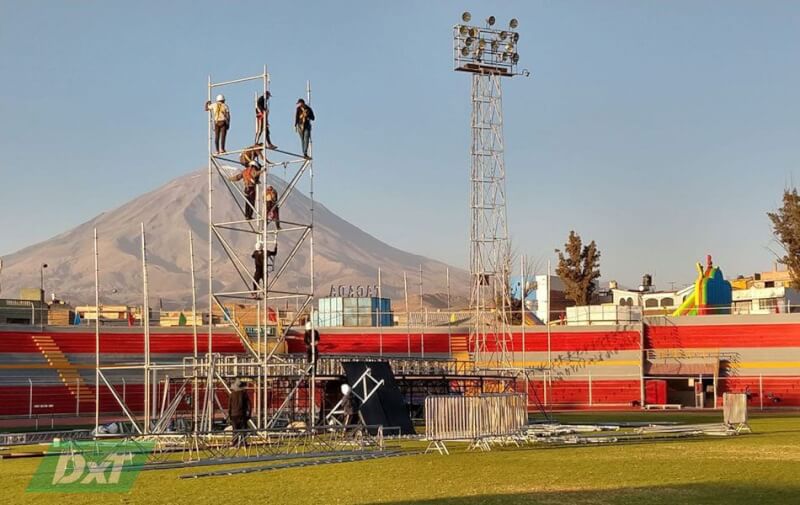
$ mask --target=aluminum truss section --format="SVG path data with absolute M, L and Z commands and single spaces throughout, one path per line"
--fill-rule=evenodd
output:
M 221 314 L 222 321 L 234 328 L 249 356 L 260 370 L 253 382 L 256 393 L 254 404 L 254 427 L 261 428 L 272 424 L 267 408 L 271 369 L 285 361 L 278 352 L 287 337 L 299 324 L 299 315 L 312 305 L 314 290 L 313 232 L 314 200 L 313 166 L 311 159 L 288 151 L 273 149 L 265 142 L 258 150 L 265 170 L 257 187 L 254 205 L 250 204 L 239 184 L 229 179 L 243 168 L 237 159 L 239 155 L 257 146 L 248 146 L 221 153 L 212 151 L 213 120 L 208 114 L 208 176 L 209 302 L 208 351 L 202 373 L 206 378 L 206 389 L 213 389 L 215 381 L 227 388 L 224 377 L 211 371 L 213 350 L 211 346 L 213 327 L 211 316 L 215 311 Z M 280 228 L 267 210 L 265 188 L 270 184 L 281 191 L 277 203 L 278 210 L 290 199 L 295 199 L 303 184 L 307 184 L 310 207 L 307 215 L 295 222 L 282 219 Z M 256 97 L 265 95 L 269 89 L 270 76 L 265 66 L 261 75 L 215 83 L 208 79 L 208 100 L 230 87 L 259 85 Z M 293 319 L 282 326 L 279 334 L 268 340 L 268 330 L 271 305 L 279 301 L 295 300 L 298 308 Z M 256 324 L 251 333 L 226 309 L 229 303 L 241 303 L 255 307 Z M 249 259 L 255 242 L 262 244 L 263 280 L 257 284 L 253 271 L 253 261 Z M 308 384 L 314 399 L 315 376 L 310 366 L 297 367 L 297 388 L 302 381 Z M 235 272 L 236 282 L 221 289 L 214 284 L 214 277 L 224 269 Z M 288 273 L 306 272 L 308 280 L 305 286 L 283 281 Z M 209 428 L 215 399 L 208 395 L 203 408 L 206 418 L 205 428 Z M 284 187 L 273 172 L 276 167 L 282 167 L 289 177 Z M 231 208 L 226 200 L 242 213 L 234 219 L 224 211 Z M 221 259 L 215 257 L 215 246 L 224 251 Z M 245 210 L 252 211 L 252 219 L 246 219 Z M 307 86 L 307 103 L 311 99 L 310 86 Z M 312 400 L 310 416 L 313 420 L 314 412 Z M 240 250 L 243 243 L 249 248 L 245 251 Z

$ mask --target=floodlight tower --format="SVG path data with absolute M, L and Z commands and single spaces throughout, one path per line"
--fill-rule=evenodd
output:
M 517 72 L 519 57 L 517 50 L 519 35 L 515 30 L 518 25 L 517 19 L 511 19 L 506 30 L 494 28 L 496 20 L 494 16 L 487 17 L 483 27 L 468 24 L 472 18 L 470 12 L 463 12 L 462 23 L 453 27 L 454 70 L 472 74 L 471 104 L 471 186 L 470 271 L 471 279 L 470 310 L 472 314 L 469 344 L 477 366 L 504 366 L 508 364 L 507 343 L 510 337 L 507 328 L 507 310 L 510 306 L 507 287 L 510 266 L 510 256 L 506 210 L 506 198 L 501 78 L 517 75 L 527 75 L 527 71 Z

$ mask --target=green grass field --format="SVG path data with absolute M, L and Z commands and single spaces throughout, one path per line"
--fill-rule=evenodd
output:
M 107 504 L 160 503 L 223 504 L 231 502 L 281 504 L 432 504 L 451 505 L 529 503 L 554 504 L 800 504 L 800 415 L 755 415 L 750 422 L 754 433 L 736 437 L 620 445 L 510 449 L 482 453 L 464 452 L 464 445 L 451 444 L 451 456 L 423 455 L 194 480 L 184 480 L 177 478 L 193 470 L 166 470 L 141 472 L 131 493 L 67 495 L 25 493 L 26 486 L 40 459 L 0 460 L 0 504 L 33 503 L 90 503 Z M 605 413 L 560 415 L 558 420 L 579 422 L 648 419 L 700 422 L 719 422 L 720 414 Z

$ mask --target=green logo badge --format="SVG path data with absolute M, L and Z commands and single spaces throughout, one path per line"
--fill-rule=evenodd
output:
M 50 445 L 47 452 L 27 488 L 28 492 L 84 493 L 95 492 L 128 492 L 142 467 L 146 462 L 153 448 L 153 442 L 137 442 L 127 441 L 82 441 Z

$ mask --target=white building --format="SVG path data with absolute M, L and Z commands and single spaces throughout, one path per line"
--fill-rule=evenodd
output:
M 800 312 L 800 292 L 793 288 L 785 286 L 765 287 L 759 287 L 755 286 L 745 289 L 736 289 L 732 291 L 733 309 L 733 314 L 764 314 L 777 313 Z

